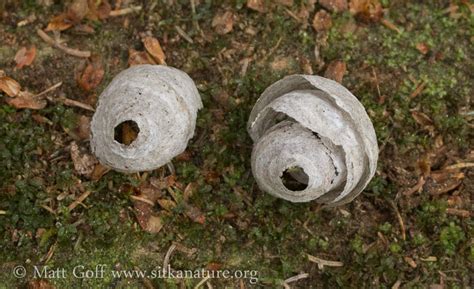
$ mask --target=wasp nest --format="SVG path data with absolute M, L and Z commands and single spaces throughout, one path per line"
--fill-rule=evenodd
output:
M 341 205 L 350 202 L 364 189 L 375 173 L 378 156 L 378 146 L 373 126 L 361 103 L 345 87 L 334 81 L 322 77 L 309 75 L 293 75 L 276 82 L 264 91 L 252 110 L 248 124 L 248 131 L 255 144 L 252 153 L 251 165 L 256 181 L 262 190 L 278 197 L 294 202 L 307 202 L 313 200 L 333 206 Z
M 91 123 L 91 148 L 101 163 L 123 172 L 132 172 L 152 170 L 164 165 L 177 155 L 184 151 L 189 140 L 193 137 L 198 109 L 202 108 L 201 98 L 193 81 L 187 74 L 177 69 L 165 66 L 155 65 L 139 65 L 128 68 L 117 75 L 99 97 L 99 103 Z

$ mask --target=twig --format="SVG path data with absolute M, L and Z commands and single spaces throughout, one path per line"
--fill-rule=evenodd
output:
M 426 85 L 427 84 L 423 81 L 419 84 L 418 84 L 414 91 L 411 93 L 410 97 L 411 99 L 414 98 L 420 94 L 424 89 Z
M 342 267 L 344 264 L 342 262 L 336 261 L 332 261 L 326 260 L 307 254 L 308 260 L 311 262 L 317 263 L 319 269 L 323 269 L 325 267 L 323 266 L 334 267 Z
M 377 74 L 374 67 L 372 67 L 372 71 L 374 75 L 377 91 L 379 98 L 380 100 L 381 98 L 381 93 L 379 85 L 379 83 L 378 79 Z
M 451 208 L 447 208 L 446 211 L 447 214 L 452 215 L 458 216 L 461 217 L 466 218 L 470 217 L 471 214 L 470 211 L 459 209 Z
M 88 110 L 94 112 L 95 110 L 93 107 L 87 104 L 74 100 L 65 97 L 61 97 L 60 99 L 65 105 L 70 106 L 82 108 L 86 110 Z
M 200 287 L 210 279 L 210 276 L 207 276 L 201 280 L 194 288 L 194 289 L 198 289 Z
M 294 19 L 299 23 L 301 22 L 301 19 L 290 10 L 288 8 L 284 8 L 284 9 L 287 13 L 288 15 Z
M 91 193 L 91 191 L 85 191 L 82 195 L 78 197 L 75 201 L 68 206 L 68 210 L 71 211 L 86 199 Z
M 393 23 L 388 20 L 383 18 L 382 20 L 381 18 L 381 23 L 386 27 L 389 29 L 394 31 L 398 33 L 401 33 L 401 30 L 393 24 Z
M 112 17 L 121 16 L 131 13 L 140 11 L 142 8 L 142 6 L 131 6 L 133 7 L 123 8 L 125 9 L 112 10 L 109 15 L 110 16 Z
M 7 212 L 3 210 L 0 210 L 0 215 L 4 215 L 8 213 Z
M 283 286 L 286 288 L 291 288 L 288 285 L 288 283 L 296 282 L 296 281 L 310 277 L 308 273 L 302 273 L 295 276 L 289 278 L 283 281 Z
M 174 26 L 179 35 L 183 37 L 186 41 L 192 44 L 194 43 L 194 42 L 190 36 L 181 28 L 177 25 Z
M 470 162 L 461 162 L 463 163 L 459 163 L 445 167 L 443 170 L 452 170 L 466 168 L 470 167 L 474 167 L 474 163 Z
M 402 195 L 406 196 L 410 196 L 416 192 L 417 192 L 423 187 L 426 182 L 425 178 L 422 176 L 421 176 L 416 185 L 413 187 L 403 192 L 402 191 Z
M 156 205 L 151 201 L 148 199 L 142 197 L 136 196 L 132 196 L 134 195 L 130 196 L 131 199 L 132 197 L 132 199 L 146 203 L 152 206 Z
M 60 83 L 57 83 L 43 91 L 34 96 L 36 98 L 37 98 L 44 95 L 45 94 L 53 90 L 54 90 L 62 85 L 62 82 L 58 82 Z
M 70 48 L 57 42 L 50 37 L 47 33 L 40 29 L 37 29 L 37 34 L 47 43 L 52 46 L 61 50 L 70 55 L 78 57 L 88 58 L 92 55 L 90 51 L 81 51 L 76 49 Z
M 400 226 L 402 237 L 403 240 L 406 240 L 406 232 L 403 220 L 397 207 L 395 203 L 391 200 L 389 202 L 392 207 L 393 208 L 395 212 Z
M 165 256 L 163 263 L 163 270 L 167 270 L 171 256 L 175 249 L 176 249 L 176 245 L 174 244 L 172 244 L 169 248 Z
M 261 63 L 262 63 L 272 55 L 278 48 L 279 47 L 282 40 L 282 38 L 281 36 L 278 40 L 276 45 L 258 62 Z
M 43 204 L 39 206 L 41 207 L 49 212 L 54 215 L 56 215 L 56 212 L 51 208 L 50 207 Z

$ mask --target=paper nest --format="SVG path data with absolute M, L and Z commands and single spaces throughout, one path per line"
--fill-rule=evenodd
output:
M 121 172 L 133 172 L 153 170 L 166 164 L 174 157 L 184 151 L 189 140 L 193 136 L 196 122 L 197 112 L 202 106 L 201 98 L 193 81 L 186 73 L 172 67 L 157 65 L 137 65 L 123 71 L 117 75 L 99 97 L 99 103 L 91 123 L 91 148 L 101 163 Z M 139 133 L 135 140 L 129 145 L 122 144 L 114 139 L 114 131 L 117 126 L 125 121 L 133 121 L 138 125 Z
M 373 126 L 362 104 L 345 87 L 334 81 L 319 76 L 301 75 L 294 75 L 286 77 L 267 88 L 256 103 L 251 113 L 248 124 L 248 131 L 255 144 L 252 153 L 251 163 L 253 174 L 259 187 L 264 191 L 281 198 L 294 202 L 307 202 L 313 200 L 333 206 L 341 205 L 350 202 L 364 189 L 375 173 L 378 159 L 378 146 Z M 299 171 L 289 172 L 294 180 L 305 183 L 305 188 L 301 190 L 288 189 L 282 179 L 284 172 L 292 168 L 300 168 Z

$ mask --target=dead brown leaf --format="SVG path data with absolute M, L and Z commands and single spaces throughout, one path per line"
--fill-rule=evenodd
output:
M 158 199 L 157 201 L 160 206 L 167 211 L 171 211 L 176 207 L 176 203 L 172 200 L 166 199 Z
M 429 46 L 425 43 L 417 43 L 416 45 L 416 49 L 421 53 L 424 55 L 426 55 L 429 51 Z
M 99 163 L 98 162 L 95 166 L 93 171 L 90 177 L 92 179 L 90 180 L 96 181 L 100 179 L 111 170 L 110 168 L 103 165 Z
M 156 64 L 155 62 L 149 54 L 145 51 L 138 51 L 133 49 L 129 49 L 129 57 L 128 62 L 129 66 L 139 65 L 146 64 Z
M 343 61 L 339 60 L 333 60 L 328 66 L 326 70 L 324 75 L 325 77 L 336 81 L 340 83 L 341 83 L 344 75 L 346 71 L 346 65 Z
M 412 116 L 418 124 L 419 124 L 424 127 L 433 125 L 433 121 L 424 113 L 419 111 L 413 110 L 411 112 Z
M 185 204 L 185 213 L 192 221 L 200 224 L 204 224 L 206 219 L 204 215 L 201 211 L 201 210 L 196 207 L 193 206 L 188 204 Z
M 28 66 L 32 64 L 36 56 L 36 48 L 37 47 L 33 46 L 28 49 L 26 47 L 22 47 L 16 54 L 14 59 L 16 63 L 16 68 L 20 69 L 24 67 L 24 66 Z
M 139 195 L 135 196 L 131 196 L 134 203 L 134 207 L 137 220 L 142 229 L 150 233 L 157 233 L 162 229 L 163 225 L 161 218 L 153 212 L 153 208 L 156 202 L 162 195 L 161 190 L 148 183 L 146 183 L 139 186 Z
M 335 12 L 341 12 L 347 10 L 348 8 L 347 0 L 319 0 L 319 4 L 330 11 Z
M 48 24 L 47 29 L 46 27 L 45 31 L 63 31 L 68 29 L 73 26 L 73 24 L 66 13 L 63 13 L 59 15 L 52 18 L 52 19 Z
M 234 20 L 234 16 L 232 12 L 228 11 L 221 14 L 216 14 L 213 19 L 212 22 L 212 26 L 218 34 L 223 35 L 228 33 L 232 31 L 233 27 Z
M 77 24 L 80 23 L 83 18 L 88 14 L 89 10 L 88 0 L 74 0 L 70 5 L 68 8 L 67 13 L 67 17 L 73 24 Z
M 80 149 L 77 143 L 73 141 L 70 146 L 70 153 L 73 164 L 75 169 L 78 174 L 83 175 L 87 177 L 90 177 L 93 171 L 95 166 L 98 162 L 96 158 L 87 152 Z
M 143 43 L 147 52 L 148 52 L 155 61 L 157 63 L 166 65 L 166 56 L 163 51 L 159 42 L 156 38 L 152 37 L 146 37 L 143 39 Z
M 162 221 L 160 217 L 155 215 L 151 215 L 148 219 L 147 221 L 147 225 L 146 226 L 145 231 L 156 234 L 157 233 L 162 229 L 163 225 Z
M 11 97 L 15 97 L 20 91 L 21 87 L 19 83 L 15 80 L 7 76 L 1 76 L 0 79 L 0 91 L 4 92 L 6 94 Z
M 90 135 L 90 126 L 91 118 L 87 116 L 83 115 L 82 115 L 78 118 L 78 122 L 75 131 L 77 135 L 80 139 L 85 140 L 89 139 Z
M 247 0 L 247 7 L 253 10 L 263 13 L 267 12 L 267 10 L 265 6 L 265 0 Z
M 464 173 L 457 171 L 444 170 L 440 171 L 435 171 L 431 172 L 430 176 L 425 183 L 424 188 L 426 192 L 432 195 L 440 195 L 451 191 L 455 189 L 462 184 L 462 181 L 465 177 Z
M 270 63 L 270 67 L 274 70 L 279 71 L 283 71 L 289 68 L 290 67 L 291 59 L 288 57 L 277 57 L 274 61 Z
M 80 87 L 86 91 L 91 91 L 99 85 L 103 78 L 104 74 L 104 70 L 101 62 L 96 57 L 90 62 L 88 63 L 82 74 L 78 77 L 77 82 Z
M 324 10 L 319 10 L 315 15 L 313 19 L 312 26 L 317 32 L 324 31 L 326 31 L 330 29 L 332 25 L 332 20 L 330 14 L 328 13 Z
M 8 104 L 18 109 L 24 109 L 22 108 L 31 109 L 43 109 L 47 104 L 46 100 L 37 97 L 33 94 L 27 91 L 20 91 L 15 98 L 7 98 L 6 101 Z
M 376 22 L 380 21 L 383 15 L 382 5 L 379 0 L 350 0 L 349 6 L 350 12 L 354 15 L 360 20 L 367 23 L 372 22 Z

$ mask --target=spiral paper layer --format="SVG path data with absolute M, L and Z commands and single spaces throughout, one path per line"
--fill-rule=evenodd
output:
M 189 140 L 193 137 L 198 109 L 202 108 L 201 98 L 193 81 L 186 73 L 172 67 L 157 65 L 139 65 L 128 68 L 117 75 L 99 97 L 99 103 L 91 123 L 91 148 L 101 163 L 123 172 L 132 172 L 152 170 L 164 165 L 177 155 L 184 151 Z M 131 144 L 127 145 L 117 142 L 114 138 L 114 131 L 117 126 L 125 121 L 132 121 L 136 123 L 139 129 L 138 136 Z
M 313 200 L 335 206 L 347 203 L 354 199 L 366 186 L 375 173 L 378 156 L 378 147 L 374 128 L 362 104 L 345 87 L 334 81 L 322 77 L 309 75 L 293 75 L 276 82 L 265 90 L 253 108 L 248 123 L 248 131 L 255 144 L 252 154 L 252 171 L 260 188 L 264 191 L 281 198 L 294 202 L 305 202 Z M 291 178 L 305 183 L 306 187 L 300 190 L 288 189 L 281 178 L 286 171 L 290 171 Z M 302 170 L 291 172 L 292 167 Z

